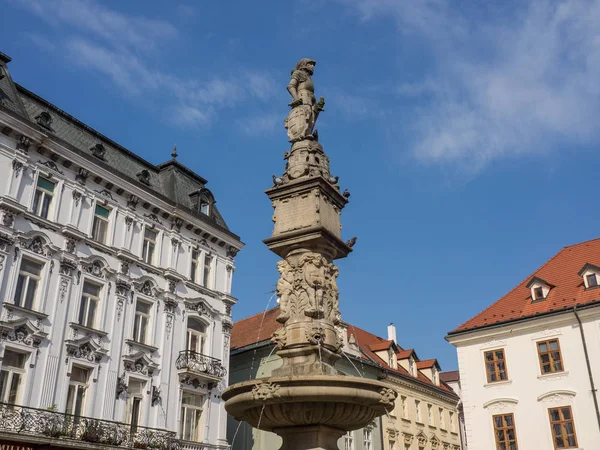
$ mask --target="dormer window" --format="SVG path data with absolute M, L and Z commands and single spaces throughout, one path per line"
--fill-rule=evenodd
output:
M 409 371 L 410 375 L 415 376 L 415 362 L 413 358 L 411 357 L 409 360 Z
M 583 278 L 584 284 L 586 289 L 595 288 L 599 286 L 600 276 L 600 267 L 593 265 L 587 262 L 579 272 L 578 275 Z
M 554 286 L 542 279 L 538 277 L 533 277 L 529 282 L 526 287 L 530 289 L 530 293 L 532 301 L 538 301 L 546 299 L 549 294 L 551 290 Z
M 200 211 L 202 214 L 209 215 L 210 211 L 210 204 L 205 200 L 203 198 L 200 204 Z
M 533 291 L 534 293 L 533 299 L 536 300 L 541 300 L 545 298 L 543 288 L 540 286 L 536 287 L 535 287 Z

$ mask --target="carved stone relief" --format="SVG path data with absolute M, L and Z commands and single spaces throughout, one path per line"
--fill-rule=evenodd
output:
M 274 383 L 267 382 L 263 382 L 254 386 L 251 395 L 254 400 L 262 400 L 264 401 L 268 399 L 280 397 L 279 390 L 280 390 L 280 386 Z
M 22 326 L 14 330 L 3 329 L 0 335 L 0 339 L 19 343 L 37 348 L 41 344 L 42 340 L 42 336 L 37 336 L 29 332 L 29 331 L 26 327 Z
M 12 227 L 14 220 L 15 216 L 14 212 L 11 211 L 5 208 L 1 208 L 0 211 L 2 214 L 2 224 L 7 227 Z
M 338 299 L 339 293 L 336 281 L 338 270 L 334 264 L 330 263 L 319 253 L 308 252 L 300 257 L 298 263 L 294 266 L 287 260 L 278 261 L 277 268 L 280 274 L 277 286 L 277 293 L 280 299 L 280 308 L 281 312 L 277 320 L 283 324 L 291 317 L 303 314 L 310 317 L 327 319 L 337 324 L 340 320 L 339 303 Z

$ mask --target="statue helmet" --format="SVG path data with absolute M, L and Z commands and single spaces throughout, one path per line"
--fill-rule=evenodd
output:
M 300 70 L 304 68 L 310 63 L 311 63 L 314 65 L 316 65 L 316 61 L 308 58 L 302 58 L 296 65 L 296 70 Z

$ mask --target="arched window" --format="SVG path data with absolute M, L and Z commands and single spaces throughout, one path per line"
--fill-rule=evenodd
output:
M 202 322 L 198 320 L 190 318 L 188 319 L 187 336 L 186 350 L 200 354 L 205 354 L 206 338 L 206 325 Z

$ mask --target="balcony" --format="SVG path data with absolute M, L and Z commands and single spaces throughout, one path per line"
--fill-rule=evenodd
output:
M 189 350 L 180 351 L 176 361 L 176 368 L 181 372 L 188 372 L 199 376 L 209 381 L 219 381 L 225 376 L 227 371 L 218 359 Z
M 51 442 L 53 446 L 60 446 L 62 440 L 65 447 L 75 447 L 105 449 L 107 445 L 132 449 L 165 450 L 182 450 L 181 441 L 177 440 L 176 432 L 139 426 L 133 426 L 123 423 L 70 415 L 53 411 L 0 403 L 0 436 L 7 440 L 13 437 L 15 441 L 47 444 Z M 186 441 L 186 447 L 190 450 L 201 449 L 201 443 L 191 447 Z

